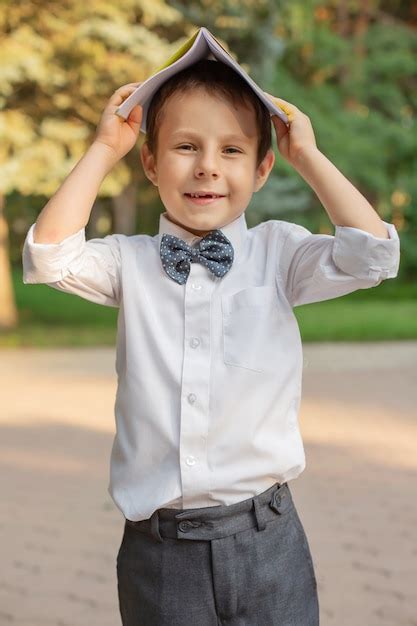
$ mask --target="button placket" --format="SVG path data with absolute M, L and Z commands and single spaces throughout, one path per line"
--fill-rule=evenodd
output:
M 181 385 L 182 391 L 179 449 L 184 508 L 192 508 L 196 499 L 210 490 L 206 443 L 208 432 L 208 418 L 210 375 L 210 300 L 215 284 L 208 274 L 207 268 L 198 263 L 191 263 L 189 279 L 186 284 L 184 307 L 184 354 Z

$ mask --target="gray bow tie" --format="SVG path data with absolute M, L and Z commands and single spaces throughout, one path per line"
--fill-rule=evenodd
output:
M 180 284 L 186 283 L 190 270 L 190 262 L 199 262 L 205 266 L 211 272 L 218 277 L 224 276 L 231 267 L 233 262 L 234 254 L 233 246 L 229 240 L 219 229 L 210 232 L 200 240 L 196 246 L 192 247 L 183 240 L 173 235 L 165 234 L 162 236 L 160 248 L 160 255 L 163 267 L 167 274 L 175 281 Z

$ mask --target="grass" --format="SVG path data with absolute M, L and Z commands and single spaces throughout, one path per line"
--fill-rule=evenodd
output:
M 366 341 L 417 339 L 417 284 L 401 284 L 398 279 L 386 281 L 374 288 L 361 290 L 333 300 L 295 307 L 294 313 L 298 321 L 303 342 L 324 341 Z M 31 346 L 41 347 L 62 346 L 115 346 L 118 309 L 94 304 L 79 297 L 61 292 L 44 285 L 23 285 L 21 270 L 14 270 L 13 277 L 17 307 L 19 312 L 19 327 L 12 331 L 0 333 L 0 347 Z

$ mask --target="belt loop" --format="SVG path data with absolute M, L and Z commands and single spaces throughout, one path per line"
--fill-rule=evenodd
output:
M 266 522 L 262 513 L 262 511 L 261 506 L 259 502 L 256 498 L 253 498 L 253 505 L 255 513 L 257 524 L 258 531 L 264 530 L 266 527 Z
M 159 542 L 163 542 L 163 539 L 160 534 L 159 529 L 159 517 L 158 510 L 155 510 L 152 515 L 150 519 L 150 525 L 151 533 L 155 540 Z

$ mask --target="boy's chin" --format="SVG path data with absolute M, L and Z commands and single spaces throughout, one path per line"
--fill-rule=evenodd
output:
M 185 226 L 184 224 L 183 228 L 196 236 L 203 237 L 210 232 L 219 228 L 220 227 L 216 225 L 206 227 L 208 228 L 202 229 L 197 229 L 191 226 Z
M 198 236 L 203 236 L 207 233 L 220 227 L 220 226 L 213 224 L 214 225 L 208 224 L 205 226 L 198 224 L 184 223 L 172 216 L 167 212 L 166 216 L 168 220 L 186 230 Z

